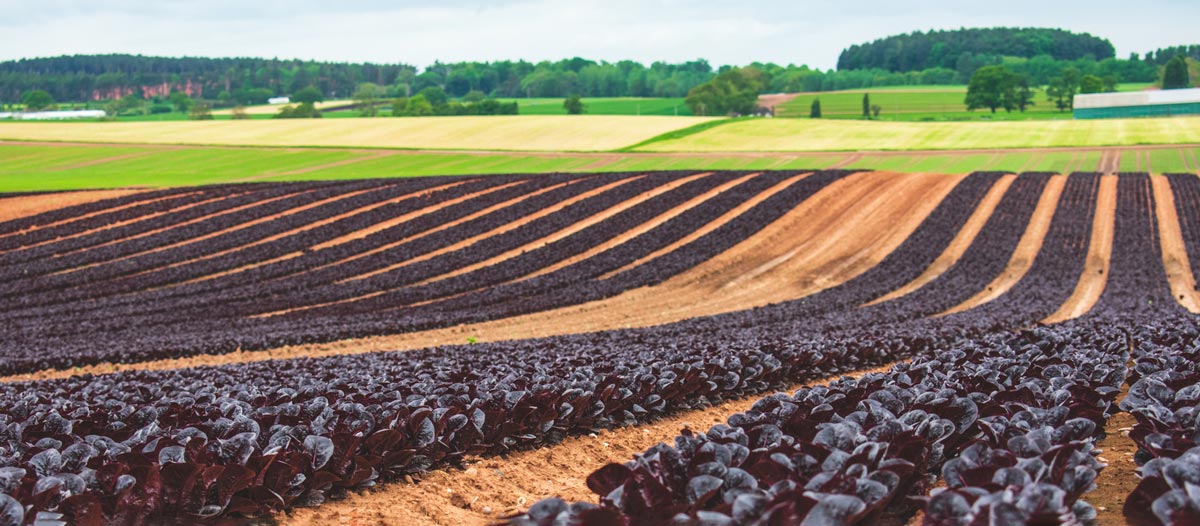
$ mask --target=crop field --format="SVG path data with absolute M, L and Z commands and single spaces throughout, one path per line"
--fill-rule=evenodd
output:
M 790 101 L 777 107 L 776 117 L 809 117 L 811 105 L 816 98 L 821 101 L 823 118 L 842 119 L 860 119 L 862 115 L 862 101 L 864 93 L 869 94 L 871 104 L 882 107 L 880 118 L 884 120 L 913 121 L 972 120 L 1072 119 L 1071 111 L 1061 112 L 1040 92 L 1036 94 L 1034 104 L 1025 112 L 999 112 L 993 115 L 987 110 L 967 111 L 965 106 L 966 86 L 942 86 L 908 87 L 901 86 L 825 92 L 801 93 Z M 1135 91 L 1147 88 L 1147 84 L 1120 84 L 1117 91 Z
M 733 170 L 678 169 L 250 183 L 0 196 L 0 524 L 371 524 L 548 526 L 798 524 L 1011 524 L 1188 525 L 1200 510 L 1194 496 L 1200 465 L 1194 417 L 1200 373 L 1200 175 L 1053 171 L 897 172 L 845 169 Z M 81 149 L 62 153 L 63 166 L 95 162 L 98 154 Z M 6 162 L 50 163 L 26 151 L 1 158 Z M 1127 161 L 1098 152 L 1096 163 L 1112 168 Z M 1024 164 L 1064 162 L 1039 152 Z
M 213 145 L 344 147 L 532 151 L 588 151 L 613 150 L 651 139 L 663 134 L 713 120 L 700 117 L 595 116 L 517 116 L 404 118 L 367 120 L 352 118 L 320 120 L 296 119 L 279 120 L 130 122 L 0 122 L 0 138 L 41 141 Z
M 582 153 L 506 153 L 413 151 L 312 148 L 236 148 L 176 146 L 0 143 L 0 192 L 19 192 L 215 184 L 241 182 L 321 181 L 447 175 L 578 172 L 619 172 L 681 170 L 791 170 L 839 167 L 911 173 L 927 172 L 961 174 L 985 170 L 1014 171 L 1114 171 L 1200 172 L 1200 148 L 1193 146 L 1082 150 L 1016 150 L 988 152 L 889 152 L 729 153 L 725 154 L 620 152 Z M 1105 165 L 1106 158 L 1118 158 L 1117 166 Z
M 1069 147 L 1200 143 L 1200 116 L 1162 119 L 1122 119 L 1079 121 L 1019 121 L 1003 122 L 923 123 L 796 119 L 760 119 L 738 120 L 681 137 L 653 142 L 639 147 L 640 151 L 706 152 L 711 151 L 816 151 L 986 149 Z

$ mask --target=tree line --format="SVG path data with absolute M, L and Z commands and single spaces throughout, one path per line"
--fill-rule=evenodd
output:
M 920 31 L 887 37 L 864 44 L 852 46 L 840 53 L 837 70 L 880 69 L 895 72 L 919 71 L 934 68 L 956 69 L 963 56 L 983 57 L 1014 57 L 1029 58 L 1047 56 L 1056 60 L 1071 61 L 1082 59 L 1101 60 L 1115 57 L 1115 49 L 1110 41 L 1085 33 L 1080 34 L 1060 29 L 996 27 L 949 30 Z

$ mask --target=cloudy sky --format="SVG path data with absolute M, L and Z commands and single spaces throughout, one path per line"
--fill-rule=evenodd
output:
M 137 53 L 153 55 L 254 56 L 350 61 L 401 62 L 425 66 L 436 60 L 556 59 L 577 56 L 603 60 L 676 61 L 705 58 L 714 64 L 742 64 L 756 60 L 834 68 L 840 50 L 851 44 L 918 29 L 1005 25 L 1062 27 L 1110 38 L 1121 56 L 1165 46 L 1200 41 L 1195 30 L 1200 13 L 1198 0 L 1059 0 L 969 0 L 746 1 L 710 0 L 585 0 L 473 1 L 352 0 L 344 3 L 321 0 L 38 0 L 36 9 L 12 5 L 0 19 L 0 60 L 79 53 Z M 0 4 L 17 4 L 19 0 L 0 0 Z

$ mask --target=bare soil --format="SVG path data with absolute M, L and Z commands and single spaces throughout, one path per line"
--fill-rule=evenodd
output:
M 1114 175 L 1102 176 L 1096 205 L 1091 241 L 1090 239 L 1088 253 L 1080 280 L 1074 292 L 1055 313 L 1043 320 L 1046 324 L 1058 323 L 1076 318 L 1088 312 L 1100 298 L 1107 282 L 1113 242 L 1115 216 L 1117 201 L 1118 178 Z
M 0 222 L 13 220 L 59 209 L 103 200 L 122 197 L 142 192 L 142 190 L 130 189 L 108 190 L 65 192 L 10 197 L 0 199 Z
M 1027 227 L 1003 272 L 981 291 L 957 306 L 937 315 L 942 316 L 964 311 L 994 300 L 1009 290 L 1022 279 L 1032 266 L 1035 259 L 1041 248 L 1049 229 L 1066 181 L 1066 175 L 1057 175 L 1050 178 L 1036 207 Z
M 1200 313 L 1200 294 L 1196 289 L 1196 279 L 1193 274 L 1182 233 L 1173 193 L 1166 177 L 1152 176 L 1151 182 L 1156 205 L 1156 212 L 1163 263 L 1173 296 L 1182 305 L 1193 313 Z
M 346 499 L 325 504 L 317 508 L 301 508 L 276 517 L 280 524 L 291 526 L 313 526 L 326 524 L 440 526 L 485 526 L 503 516 L 522 511 L 541 499 L 557 496 L 571 501 L 596 502 L 597 498 L 586 486 L 586 477 L 604 464 L 625 462 L 658 443 L 671 443 L 684 427 L 702 433 L 713 425 L 724 422 L 732 414 L 748 410 L 761 396 L 752 396 L 700 410 L 686 412 L 650 424 L 604 431 L 590 435 L 573 437 L 556 446 L 511 454 L 506 457 L 470 459 L 464 469 L 450 469 L 428 473 L 412 483 L 398 482 L 351 495 Z M 804 386 L 824 384 L 837 378 L 833 377 L 795 385 L 785 391 L 790 393 Z M 866 373 L 887 371 L 888 366 L 848 375 L 856 377 Z
M 1097 448 L 1104 450 L 1099 459 L 1108 465 L 1099 475 L 1096 481 L 1097 489 L 1084 495 L 1083 499 L 1097 509 L 1097 526 L 1123 526 L 1127 524 L 1123 511 L 1125 500 L 1132 492 L 1139 480 L 1136 470 L 1138 466 L 1134 460 L 1134 455 L 1137 451 L 1137 444 L 1127 435 L 1136 422 L 1130 413 L 1122 411 L 1112 416 L 1105 424 L 1106 437 L 1097 443 Z M 1125 385 L 1122 389 L 1118 402 L 1127 395 L 1129 386 Z

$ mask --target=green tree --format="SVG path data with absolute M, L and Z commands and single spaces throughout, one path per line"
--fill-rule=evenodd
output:
M 168 100 L 175 109 L 177 111 L 181 113 L 186 113 L 195 102 L 185 93 L 180 91 L 174 91 L 169 95 Z
M 731 68 L 724 71 L 715 78 L 688 91 L 685 102 L 696 115 L 752 114 L 757 110 L 757 95 L 770 85 L 770 78 L 764 71 L 752 66 L 741 68 Z
M 875 119 L 878 119 L 883 109 L 881 105 L 872 105 L 870 109 L 872 114 Z
M 1030 84 L 1028 77 L 1021 76 L 1015 94 L 1016 98 L 1015 103 L 1020 112 L 1025 112 L 1029 106 L 1037 105 L 1034 99 L 1034 91 Z
M 304 118 L 322 118 L 321 112 L 315 108 L 315 104 L 311 102 L 306 102 L 295 106 L 289 105 L 283 107 L 279 111 L 273 118 L 285 119 Z
M 409 99 L 406 97 L 398 97 L 393 99 L 392 106 L 392 115 L 397 117 L 406 115 L 407 108 Z
M 1073 68 L 1067 68 L 1062 75 L 1051 79 L 1049 84 L 1046 89 L 1047 98 L 1055 104 L 1056 108 L 1060 111 L 1064 111 L 1073 108 L 1073 98 L 1079 88 L 1079 73 L 1077 69 Z
M 39 111 L 47 109 L 53 106 L 55 102 L 52 96 L 47 92 L 43 90 L 34 90 L 23 93 L 21 99 L 22 103 L 27 111 Z
M 325 101 L 324 95 L 319 88 L 310 85 L 297 91 L 291 95 L 290 100 L 295 103 L 301 104 L 306 103 L 316 103 Z
M 820 102 L 819 98 L 814 98 L 813 102 L 810 107 L 810 118 L 822 118 L 822 111 Z
M 407 102 L 405 114 L 409 116 L 429 116 L 434 114 L 434 107 L 424 94 L 419 93 L 411 98 Z
M 385 95 L 383 88 L 376 84 L 367 82 L 359 85 L 352 97 L 353 101 L 360 108 L 360 114 L 364 117 L 373 117 L 378 115 L 378 109 L 379 99 Z
M 868 93 L 864 93 L 862 101 L 862 115 L 864 118 L 871 119 L 871 107 L 870 98 Z
M 463 96 L 463 101 L 469 103 L 477 103 L 481 102 L 487 98 L 486 94 L 479 90 L 472 90 Z
M 1018 92 L 1020 85 L 1021 77 L 1002 65 L 980 67 L 971 77 L 965 101 L 968 111 L 987 107 L 994 114 L 998 108 L 1003 108 L 1008 111 L 1018 108 L 1019 97 Z
M 204 103 L 193 104 L 188 115 L 189 120 L 212 120 L 213 116 L 209 105 Z
M 1104 90 L 1104 83 L 1102 79 L 1094 75 L 1084 75 L 1080 80 L 1080 94 L 1089 94 L 1102 93 Z
M 431 86 L 423 89 L 418 92 L 418 95 L 422 95 L 427 102 L 434 107 L 444 106 L 448 101 L 448 96 L 442 88 L 435 86 Z
M 564 100 L 563 106 L 567 113 L 571 115 L 579 115 L 585 113 L 585 106 L 580 95 L 573 95 Z
M 1186 59 L 1183 55 L 1177 55 L 1168 61 L 1165 67 L 1162 80 L 1162 89 L 1166 90 L 1175 89 L 1184 89 L 1192 87 Z

